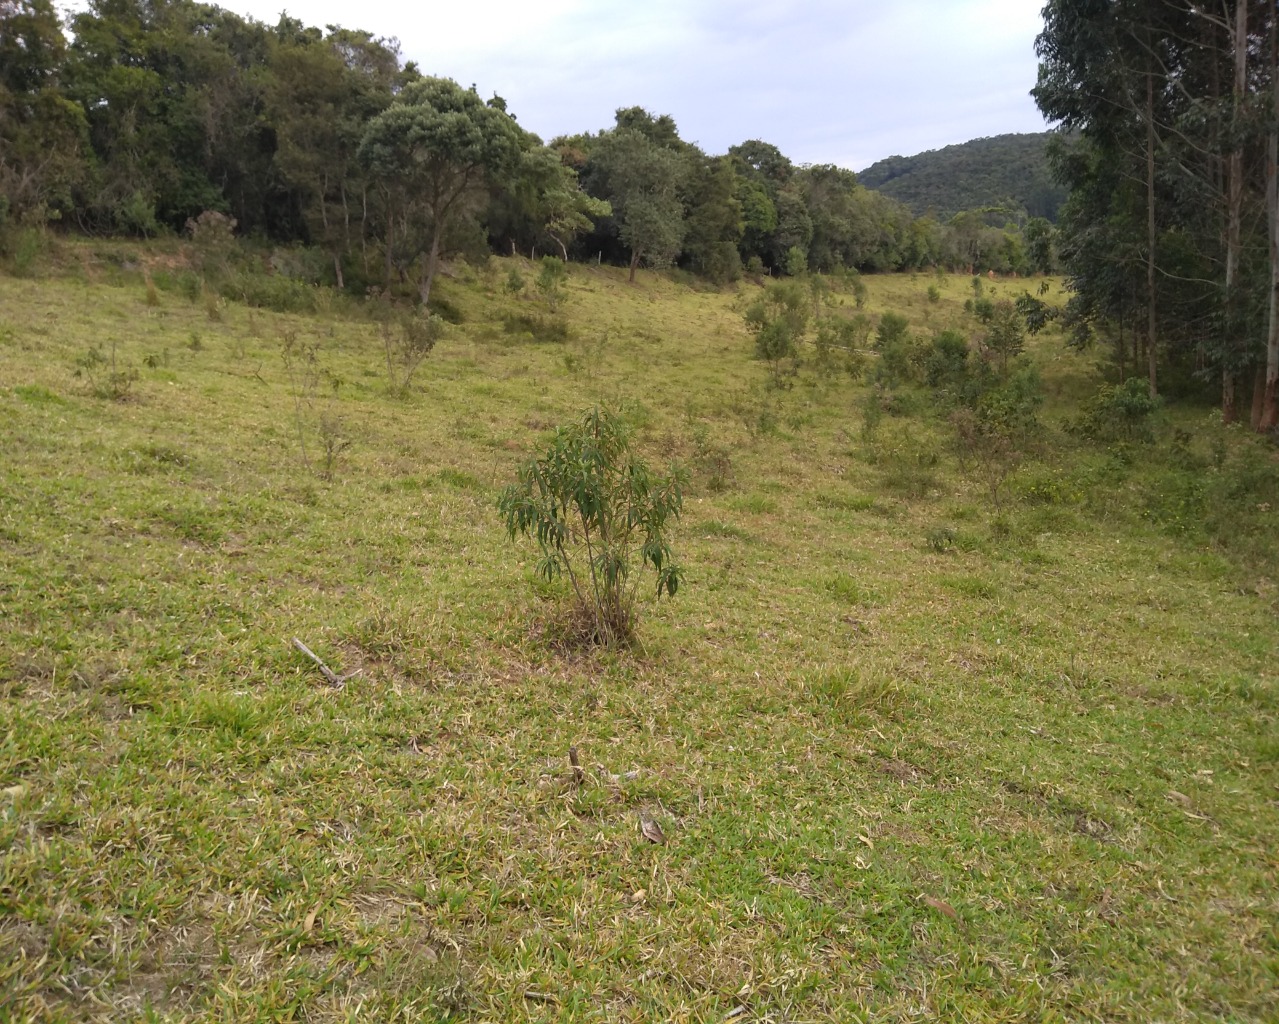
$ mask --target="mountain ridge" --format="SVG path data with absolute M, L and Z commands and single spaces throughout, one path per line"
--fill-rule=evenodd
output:
M 1054 222 L 1067 191 L 1053 180 L 1046 155 L 1051 132 L 1034 133 L 1011 133 L 975 139 L 908 156 L 892 155 L 858 172 L 858 180 L 865 186 L 905 203 L 916 217 L 930 214 L 945 221 L 963 210 L 1003 206 L 1020 217 L 1043 217 Z

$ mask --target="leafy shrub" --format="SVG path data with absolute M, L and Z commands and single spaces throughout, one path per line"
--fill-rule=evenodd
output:
M 961 332 L 954 330 L 943 330 L 934 335 L 925 357 L 925 382 L 933 388 L 958 388 L 967 378 L 969 367 L 968 361 L 969 351 L 967 340 Z
M 693 449 L 692 465 L 698 477 L 704 480 L 707 488 L 712 493 L 721 493 L 729 489 L 735 482 L 730 452 L 725 446 L 712 440 L 705 425 L 698 424 L 692 431 Z
M 1009 362 L 1023 351 L 1025 340 L 1025 325 L 1014 303 L 1007 300 L 1001 300 L 992 304 L 989 316 L 982 319 L 990 326 L 982 342 L 983 350 L 991 357 L 999 361 L 1001 374 L 1007 374 Z
M 1029 333 L 1033 335 L 1037 334 L 1058 318 L 1059 310 L 1026 292 L 1016 299 L 1016 307 L 1024 322 Z M 1043 288 L 1049 282 L 1043 282 L 1041 293 Z
M 134 367 L 127 367 L 117 362 L 116 345 L 113 340 L 108 354 L 104 354 L 99 346 L 91 346 L 84 355 L 76 360 L 76 375 L 86 377 L 89 382 L 90 392 L 96 397 L 119 401 L 128 400 L 134 384 L 140 379 L 140 372 Z
M 742 277 L 743 268 L 737 245 L 730 241 L 712 242 L 694 258 L 694 266 L 701 275 L 716 286 L 723 286 L 737 281 Z M 763 268 L 760 262 L 760 273 Z
M 927 298 L 929 302 L 935 304 L 940 302 L 941 295 L 940 291 L 936 285 L 930 285 L 927 291 Z
M 973 406 L 957 409 L 950 417 L 961 470 L 980 479 L 987 488 L 992 504 L 998 509 L 1003 485 L 1037 444 L 1040 431 L 1037 412 L 1043 400 L 1042 383 L 1034 369 L 1023 368 L 998 387 L 985 391 Z
M 912 360 L 911 341 L 908 331 L 909 323 L 905 317 L 888 311 L 881 318 L 876 333 L 875 347 L 881 357 L 875 374 L 876 380 L 889 387 L 895 387 L 911 378 L 911 364 Z
M 45 247 L 44 235 L 38 228 L 28 227 L 18 231 L 12 245 L 12 271 L 16 277 L 29 277 L 34 275 L 37 262 Z
M 885 451 L 881 457 L 883 468 L 882 482 L 884 487 L 912 500 L 924 499 L 937 484 L 937 467 L 940 460 L 937 452 L 927 447 L 909 444 L 903 447 Z
M 772 283 L 760 297 L 750 304 L 744 314 L 747 329 L 755 336 L 755 356 L 769 363 L 777 382 L 797 368 L 798 347 L 807 330 L 809 319 L 808 299 L 801 284 L 791 281 Z
M 1150 421 L 1160 404 L 1157 397 L 1151 395 L 1147 381 L 1141 377 L 1131 377 L 1119 385 L 1103 385 L 1094 398 L 1087 403 L 1077 430 L 1085 436 L 1098 441 L 1133 441 L 1150 442 L 1153 437 Z
M 567 280 L 567 269 L 563 260 L 553 256 L 544 256 L 541 261 L 539 273 L 535 282 L 536 289 L 546 303 L 548 308 L 552 313 L 556 312 L 564 297 L 564 291 Z
M 638 586 L 643 566 L 651 566 L 656 576 L 656 594 L 675 596 L 684 574 L 675 560 L 668 539 L 668 526 L 682 511 L 684 475 L 676 470 L 665 476 L 655 476 L 634 451 L 626 424 L 608 409 L 595 408 L 573 425 L 559 428 L 545 454 L 520 471 L 519 480 L 504 491 L 497 505 L 512 540 L 524 534 L 535 537 L 542 553 L 537 572 L 547 580 L 567 575 L 583 618 L 582 640 L 607 645 L 629 641 L 634 635 Z
M 926 540 L 930 549 L 937 553 L 948 553 L 954 549 L 956 542 L 956 535 L 954 530 L 947 526 L 938 526 L 929 530 L 926 535 Z
M 297 313 L 311 313 L 316 311 L 317 301 L 317 288 L 302 280 L 277 274 L 271 274 L 246 269 L 230 274 L 221 281 L 219 292 L 224 298 L 241 301 L 246 305 L 282 312 Z

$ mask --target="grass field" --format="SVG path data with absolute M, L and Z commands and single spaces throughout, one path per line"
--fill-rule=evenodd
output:
M 1073 354 L 1050 332 L 1031 346 L 1047 386 L 1051 450 L 1017 472 L 999 509 L 958 469 L 928 395 L 905 392 L 903 413 L 867 421 L 864 385 L 804 372 L 789 390 L 769 391 L 739 313 L 754 289 L 706 294 L 651 274 L 629 288 L 620 269 L 574 267 L 565 308 L 569 338 L 540 342 L 510 316 L 545 317 L 538 301 L 504 296 L 505 260 L 486 275 L 461 268 L 440 287 L 457 320 L 420 370 L 408 399 L 388 396 L 379 332 L 356 315 L 286 315 L 147 290 L 138 274 L 97 265 L 62 280 L 0 279 L 0 1017 L 6 1020 L 411 1021 L 1267 1021 L 1279 1003 L 1279 596 L 1274 588 L 1277 509 L 1240 484 L 1275 479 L 1275 451 L 1191 408 L 1165 413 L 1156 445 L 1124 451 L 1084 443 L 1059 428 L 1097 384 L 1096 354 Z M 592 652 L 560 644 L 563 591 L 535 580 L 533 547 L 507 542 L 495 498 L 554 428 L 601 399 L 622 409 L 653 459 L 691 464 L 693 480 L 675 544 L 689 575 L 676 599 L 645 605 L 636 649 Z M 904 312 L 917 330 L 962 322 L 968 278 L 868 277 L 868 313 Z M 298 637 L 339 673 L 363 670 L 335 690 L 293 645 Z M 121 399 L 105 397 L 113 345 Z M 578 785 L 566 759 L 573 745 L 587 770 Z M 661 825 L 663 845 L 641 835 L 641 817 Z

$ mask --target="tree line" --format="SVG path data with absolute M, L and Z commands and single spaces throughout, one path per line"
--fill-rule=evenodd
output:
M 280 243 L 302 243 L 324 253 L 331 283 L 355 289 L 413 283 L 426 301 L 441 260 L 456 253 L 535 251 L 649 267 L 677 265 L 722 284 L 746 273 L 796 274 L 806 270 L 893 270 L 937 266 L 1006 272 L 1049 270 L 1051 225 L 996 209 L 969 211 L 945 221 L 913 216 L 903 204 L 861 186 L 853 172 L 833 165 L 796 165 L 771 144 L 753 139 L 715 156 L 680 138 L 674 119 L 635 108 L 619 110 L 611 128 L 545 142 L 521 127 L 503 100 L 427 75 L 401 57 L 397 42 L 354 29 L 310 27 L 286 14 L 273 27 L 194 0 L 93 0 L 63 24 L 50 0 L 0 0 L 0 232 L 44 227 L 137 237 L 180 231 L 209 212 L 234 220 L 238 233 Z
M 1071 191 L 1059 221 L 1061 258 L 1075 293 L 1065 321 L 1080 345 L 1099 335 L 1112 341 L 1119 356 L 1148 377 L 1150 392 L 1191 373 L 1218 381 L 1224 420 L 1240 420 L 1251 396 L 1251 424 L 1270 431 L 1279 425 L 1279 124 L 1279 14 L 1273 0 L 1215 0 L 1211 3 L 1159 0 L 1049 0 L 1037 49 L 1041 62 L 1035 98 L 1048 120 L 1079 139 L 1054 146 L 1055 171 Z

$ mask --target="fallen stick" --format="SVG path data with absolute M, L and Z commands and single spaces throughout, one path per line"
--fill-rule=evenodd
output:
M 292 644 L 314 662 L 329 685 L 335 688 L 341 688 L 348 679 L 358 674 L 361 670 L 357 669 L 340 677 L 334 672 L 301 640 L 295 637 Z

